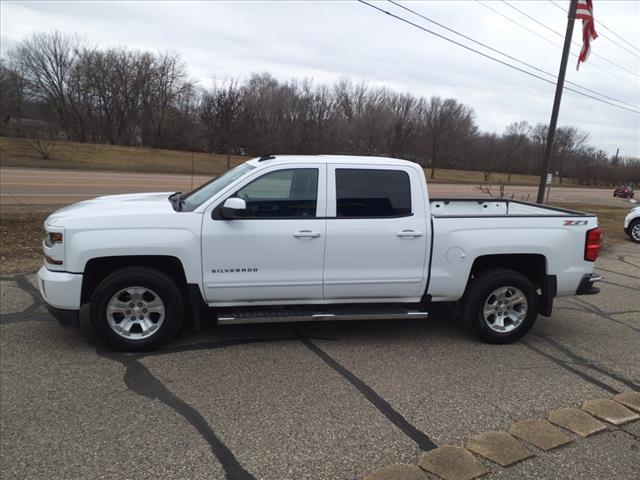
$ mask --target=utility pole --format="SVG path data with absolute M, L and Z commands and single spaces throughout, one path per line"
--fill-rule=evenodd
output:
M 569 12 L 561 63 L 559 72 L 551 118 L 549 126 L 545 149 L 542 169 L 540 175 L 539 187 L 537 197 L 537 203 L 543 204 L 544 199 L 545 187 L 547 174 L 548 172 L 558 116 L 563 90 L 566 70 L 575 20 L 575 16 L 577 7 L 577 0 L 570 0 Z

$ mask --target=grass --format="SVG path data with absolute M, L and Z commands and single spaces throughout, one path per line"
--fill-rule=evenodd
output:
M 505 185 L 526 186 L 539 186 L 539 176 L 520 174 L 512 174 L 510 182 L 508 173 L 491 173 L 488 181 L 484 181 L 484 173 L 480 171 L 464 170 L 436 169 L 434 178 L 430 178 L 431 170 L 428 168 L 424 168 L 428 183 L 468 184 L 481 185 L 489 183 L 496 186 L 501 183 Z M 584 185 L 579 185 L 572 179 L 564 179 L 561 186 L 554 180 L 553 187 L 588 187 Z
M 236 165 L 245 161 L 246 157 L 147 148 L 141 147 L 131 147 L 97 144 L 88 144 L 62 141 L 53 146 L 50 160 L 44 160 L 26 138 L 0 137 L 0 167 L 7 167 L 96 170 L 148 172 L 161 173 L 190 173 L 193 158 L 194 173 L 208 175 L 219 174 Z
M 0 167 L 42 168 L 65 169 L 126 171 L 164 173 L 190 173 L 193 158 L 194 174 L 213 175 L 219 174 L 227 170 L 229 166 L 234 166 L 248 159 L 247 157 L 213 154 L 157 149 L 71 142 L 58 142 L 52 150 L 51 159 L 43 160 L 27 138 L 0 137 Z M 491 174 L 489 181 L 485 183 L 483 171 L 436 169 L 434 178 L 430 178 L 431 169 L 425 169 L 427 180 L 433 183 L 450 183 L 479 184 L 483 183 L 538 186 L 538 177 L 531 175 L 513 174 L 509 183 L 508 174 L 498 173 Z M 562 186 L 576 186 L 575 182 L 570 179 L 565 179 Z
M 0 274 L 4 275 L 36 271 L 43 264 L 41 243 L 43 238 L 43 223 L 47 216 L 57 207 L 11 206 L 1 206 L 0 211 L 0 235 L 3 240 L 0 249 Z
M 617 207 L 611 207 L 582 203 L 561 202 L 555 205 L 559 207 L 596 214 L 598 218 L 599 225 L 603 232 L 602 248 L 605 250 L 611 245 L 625 241 L 631 241 L 623 230 L 624 220 L 630 209 Z
M 0 234 L 3 241 L 0 248 L 0 274 L 5 275 L 19 273 L 32 272 L 38 269 L 42 264 L 42 257 L 41 244 L 43 236 L 43 223 L 46 217 L 58 207 L 46 206 L 1 206 L 0 211 Z M 628 211 L 624 209 L 577 203 L 562 203 L 557 206 L 593 213 L 598 215 L 600 225 L 604 233 L 603 249 L 620 242 L 630 241 L 622 229 L 623 220 Z

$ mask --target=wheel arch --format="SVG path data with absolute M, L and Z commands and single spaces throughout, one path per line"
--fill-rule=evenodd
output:
M 492 254 L 477 257 L 474 261 L 471 268 L 468 281 L 470 281 L 481 272 L 492 269 L 503 268 L 516 271 L 524 275 L 528 278 L 538 287 L 542 287 L 547 271 L 547 260 L 545 256 L 541 254 Z
M 630 220 L 628 225 L 626 229 L 625 230 L 627 235 L 634 241 L 632 234 L 632 230 L 636 225 L 640 224 L 640 216 Z
M 83 275 L 81 294 L 81 304 L 88 303 L 97 286 L 105 277 L 122 268 L 136 266 L 142 266 L 155 268 L 165 273 L 175 280 L 183 293 L 187 294 L 187 285 L 185 271 L 181 262 L 178 258 L 171 256 L 160 256 L 156 255 L 140 256 L 113 256 L 92 258 L 86 263 Z
M 539 313 L 546 316 L 550 316 L 553 308 L 553 300 L 557 293 L 557 280 L 556 275 L 547 275 L 548 265 L 547 258 L 541 254 L 492 254 L 477 257 L 474 261 L 470 271 L 467 283 L 467 289 L 476 276 L 483 272 L 488 270 L 502 268 L 512 270 L 522 274 L 530 280 L 534 286 L 538 295 L 539 301 Z
M 203 319 L 206 315 L 207 309 L 200 287 L 196 284 L 187 283 L 186 275 L 184 266 L 179 258 L 168 255 L 137 255 L 133 256 L 113 256 L 92 258 L 86 263 L 84 271 L 81 292 L 81 305 L 89 302 L 93 293 L 100 282 L 108 275 L 122 268 L 134 266 L 144 266 L 158 269 L 175 280 L 182 293 L 185 305 L 196 329 L 200 328 Z

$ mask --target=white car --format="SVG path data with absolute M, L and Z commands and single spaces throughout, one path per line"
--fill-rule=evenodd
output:
M 505 199 L 429 199 L 423 168 L 414 163 L 390 158 L 337 156 L 266 156 L 248 161 L 186 195 L 178 193 L 149 193 L 106 196 L 64 207 L 45 220 L 44 266 L 39 272 L 39 288 L 50 310 L 64 325 L 79 326 L 79 307 L 88 303 L 92 328 L 113 348 L 132 351 L 154 348 L 171 339 L 187 316 L 198 325 L 208 317 L 222 324 L 329 320 L 426 318 L 434 302 L 459 302 L 470 328 L 484 340 L 503 344 L 520 338 L 531 328 L 539 314 L 551 316 L 554 296 L 597 293 L 594 263 L 599 254 L 601 234 L 596 216 Z
M 625 233 L 627 233 L 633 242 L 640 243 L 640 207 L 634 207 L 625 218 L 624 225 Z

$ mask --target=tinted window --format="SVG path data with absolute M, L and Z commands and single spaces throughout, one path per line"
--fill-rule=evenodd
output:
M 409 175 L 405 172 L 398 170 L 341 169 L 336 169 L 336 175 L 337 217 L 387 217 L 407 215 L 411 214 L 411 196 Z
M 248 213 L 247 218 L 293 218 L 297 217 L 310 218 L 315 217 L 316 212 L 318 181 L 318 169 L 289 169 L 267 173 L 238 191 L 235 196 L 242 198 L 246 201 Z

